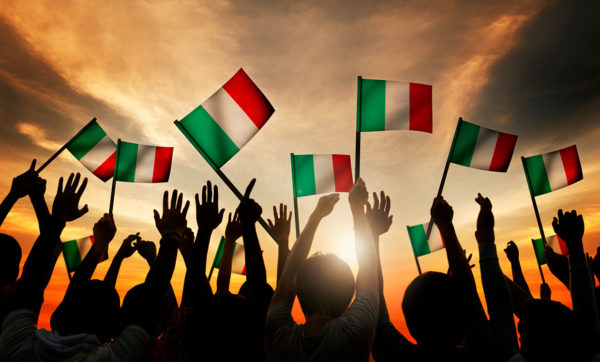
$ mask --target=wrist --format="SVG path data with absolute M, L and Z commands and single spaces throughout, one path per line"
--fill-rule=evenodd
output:
M 11 190 L 10 190 L 6 197 L 6 200 L 13 202 L 15 202 L 20 198 L 15 191 Z

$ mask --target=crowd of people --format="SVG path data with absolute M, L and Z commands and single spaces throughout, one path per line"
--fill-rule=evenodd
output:
M 475 234 L 479 249 L 479 263 L 487 313 L 477 292 L 472 267 L 454 231 L 452 207 L 441 197 L 434 199 L 430 214 L 444 241 L 449 268 L 448 273 L 426 272 L 414 278 L 406 290 L 401 305 L 389 305 L 395 309 L 401 308 L 409 331 L 417 344 L 410 342 L 390 321 L 385 297 L 379 242 L 392 224 L 389 195 L 373 193 L 371 202 L 364 182 L 359 178 L 347 196 L 353 218 L 358 272 L 355 278 L 348 265 L 334 254 L 311 253 L 315 231 L 340 200 L 339 193 L 322 196 L 290 251 L 289 239 L 291 215 L 286 206 L 273 207 L 274 218 L 268 222 L 279 243 L 276 289 L 267 283 L 266 270 L 255 226 L 263 210 L 250 196 L 255 180 L 250 182 L 236 210 L 228 213 L 223 254 L 214 293 L 206 275 L 206 259 L 212 232 L 223 222 L 225 210 L 219 208 L 218 188 L 209 181 L 195 198 L 197 228 L 194 234 L 186 219 L 190 204 L 179 191 L 164 192 L 161 212 L 154 210 L 154 222 L 161 236 L 159 244 L 143 240 L 139 233 L 126 237 L 117 251 L 103 280 L 91 279 L 97 266 L 117 232 L 113 216 L 105 213 L 93 226 L 94 243 L 74 273 L 63 299 L 50 318 L 51 331 L 36 328 L 44 294 L 61 251 L 61 233 L 66 225 L 88 212 L 87 206 L 79 206 L 88 181 L 77 173 L 61 179 L 50 209 L 45 200 L 46 182 L 35 171 L 35 160 L 29 170 L 13 179 L 12 187 L 0 205 L 0 225 L 18 199 L 29 196 L 41 230 L 25 261 L 20 277 L 21 246 L 12 236 L 0 234 L 0 360 L 7 361 L 369 361 L 529 361 L 600 361 L 600 333 L 594 276 L 600 279 L 600 255 L 586 256 L 582 243 L 584 224 L 581 214 L 559 210 L 552 224 L 557 235 L 567 244 L 568 258 L 546 247 L 546 256 L 551 272 L 570 289 L 573 309 L 551 299 L 550 288 L 544 283 L 540 288 L 541 299 L 534 298 L 522 272 L 516 243 L 510 241 L 504 250 L 511 263 L 512 280 L 500 268 L 494 232 L 494 220 L 491 201 L 479 194 L 475 200 L 480 207 Z M 122 261 L 137 251 L 151 267 L 144 281 L 120 297 L 115 288 Z M 247 279 L 236 295 L 229 290 L 233 254 L 237 239 L 243 238 Z M 180 304 L 170 282 L 180 252 L 187 268 Z M 306 322 L 297 325 L 290 311 L 297 296 Z

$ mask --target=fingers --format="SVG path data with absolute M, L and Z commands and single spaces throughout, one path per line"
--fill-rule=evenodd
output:
M 79 189 L 76 193 L 77 200 L 79 200 L 81 197 L 87 185 L 88 181 L 87 176 L 83 181 Z
M 74 175 L 72 172 L 69 176 L 69 177 L 66 184 L 65 183 L 65 187 L 64 191 L 66 192 L 71 189 L 71 187 Z
M 253 178 L 248 185 L 246 189 L 244 194 L 244 198 L 249 198 L 250 194 L 251 193 L 254 186 L 256 182 L 256 180 L 257 179 Z
M 211 181 L 207 181 L 206 190 L 207 190 L 206 201 L 210 203 L 212 202 L 212 195 L 213 193 Z
M 190 205 L 190 201 L 188 200 L 185 205 L 182 211 L 182 215 L 185 217 L 186 216 Z
M 376 192 L 373 192 L 373 197 L 374 201 L 373 204 L 373 208 L 377 210 L 378 208 L 379 210 L 379 200 Z M 383 199 L 382 200 L 383 202 Z
M 385 200 L 385 206 L 384 210 L 385 214 L 388 214 L 390 210 L 391 206 L 391 200 L 388 195 L 387 197 L 386 195 Z M 383 191 L 382 194 L 383 196 Z
M 181 193 L 179 193 L 179 195 L 177 199 L 176 208 L 177 210 L 181 210 L 182 205 L 183 201 L 183 194 Z M 176 189 L 174 192 L 175 193 Z
M 207 201 L 207 190 L 206 186 L 203 186 L 202 189 L 202 204 L 205 204 Z
M 35 172 L 36 159 L 33 159 L 29 169 L 29 171 L 31 171 Z
M 166 189 L 163 194 L 163 214 L 167 209 L 168 211 L 168 192 Z
M 228 214 L 228 224 L 231 224 L 232 220 L 232 215 L 230 211 Z
M 178 197 L 177 191 L 175 188 L 172 193 L 171 201 L 170 205 L 170 209 L 175 209 L 177 204 L 177 195 Z
M 88 206 L 86 203 L 81 209 L 77 211 L 76 216 L 76 218 L 79 218 L 85 214 L 89 211 Z
M 277 209 L 275 205 L 273 207 L 274 220 L 277 220 L 278 218 Z
M 213 201 L 218 207 L 219 195 L 218 189 L 217 185 L 214 185 L 213 197 Z
M 197 193 L 196 192 L 195 197 L 196 210 L 198 210 L 200 207 L 199 194 Z
M 160 220 L 160 217 L 158 212 L 155 208 L 153 211 L 154 219 L 155 219 L 155 223 L 157 223 L 158 224 Z
M 274 224 L 273 223 L 270 219 L 267 219 L 267 222 L 270 228 L 274 228 Z M 230 216 L 231 218 L 231 213 Z
M 63 191 L 63 177 L 60 177 L 59 179 L 57 191 L 57 195 L 62 193 Z
M 290 211 L 289 213 L 289 217 L 285 220 L 288 222 L 291 222 L 292 215 L 292 211 Z

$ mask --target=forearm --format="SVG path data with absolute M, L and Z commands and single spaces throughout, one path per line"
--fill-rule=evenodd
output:
M 230 279 L 231 275 L 232 263 L 232 259 L 235 246 L 235 241 L 226 240 L 224 245 L 222 257 L 217 279 L 217 287 L 216 294 L 225 293 L 229 291 Z
M 18 200 L 18 198 L 9 192 L 0 205 L 0 224 L 1 226 L 3 222 L 10 211 L 14 205 Z
M 287 240 L 283 240 L 279 240 L 278 250 L 277 273 L 277 283 L 278 285 L 288 256 L 290 251 L 289 250 L 288 245 L 289 241 Z
M 115 255 L 107 272 L 104 279 L 105 284 L 106 284 L 114 288 L 115 287 L 119 271 L 122 264 L 123 258 L 119 255 L 118 251 L 116 255 Z
M 517 260 L 518 261 L 511 262 L 511 269 L 514 283 L 517 285 L 524 291 L 531 296 L 532 295 L 524 276 L 522 270 L 520 262 Z
M 589 267 L 583 249 L 569 248 L 569 261 L 571 294 L 573 306 L 573 310 L 583 319 L 591 332 L 595 347 L 595 351 L 600 351 L 600 335 L 594 288 L 594 282 L 590 272 Z M 577 243 L 582 246 L 581 240 Z
M 107 246 L 103 243 L 95 242 L 92 246 L 84 258 L 80 265 L 76 269 L 72 279 L 75 280 L 90 280 L 92 277 L 96 267 L 100 260 L 102 256 L 107 250 Z
M 241 222 L 242 236 L 244 241 L 246 270 L 246 276 L 249 286 L 266 285 L 266 271 L 260 245 L 258 239 L 254 222 L 249 223 L 242 220 Z
M 43 195 L 30 195 L 30 199 L 40 227 L 46 223 L 50 216 L 50 213 L 47 205 Z
M 160 247 L 158 255 L 149 272 L 146 278 L 145 283 L 151 287 L 157 296 L 158 295 L 163 296 L 169 285 L 175 267 L 178 248 L 178 240 L 174 233 L 170 233 L 163 236 L 160 242 Z
M 370 227 L 361 205 L 361 208 L 352 208 L 355 234 L 355 246 L 359 269 L 357 274 L 356 283 L 356 290 L 369 290 L 379 299 L 380 290 L 378 284 L 378 263 L 377 252 Z
M 446 225 L 437 225 L 442 236 L 449 266 L 449 269 L 452 270 L 453 274 L 456 278 L 464 281 L 469 286 L 472 291 L 476 291 L 476 286 L 474 277 L 472 271 L 465 255 L 465 253 L 458 239 L 453 225 L 451 223 Z
M 182 300 L 182 306 L 192 306 L 196 301 L 212 295 L 212 290 L 206 275 L 206 268 L 207 248 L 212 232 L 199 230 L 196 236 L 196 240 L 192 249 L 192 253 L 191 264 L 187 266 L 184 284 Z
M 384 287 L 382 269 L 380 254 L 379 245 L 379 237 L 374 235 L 375 242 L 377 246 L 377 253 L 378 275 L 379 299 L 379 319 L 389 321 L 389 314 L 384 294 Z

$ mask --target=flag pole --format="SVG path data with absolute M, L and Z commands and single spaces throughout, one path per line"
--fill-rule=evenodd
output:
M 440 184 L 438 190 L 436 198 L 440 197 L 443 189 L 449 168 L 452 155 L 460 128 L 463 121 L 462 117 L 459 117 L 456 128 L 452 143 L 449 151 L 447 160 L 445 165 Z M 426 240 L 430 240 L 429 239 L 433 225 L 431 217 L 426 232 Z
M 294 153 L 290 153 L 291 161 L 292 176 L 293 190 L 293 194 L 294 212 L 295 222 L 296 238 L 298 238 L 300 233 L 299 223 L 298 206 L 296 192 L 296 179 L 294 163 Z
M 537 256 L 537 252 L 536 255 L 536 259 L 538 266 L 542 281 L 544 284 L 546 283 L 541 265 Z M 534 248 L 534 253 L 536 250 L 535 245 L 535 241 L 536 240 L 532 239 L 532 243 Z
M 531 181 L 529 177 L 527 166 L 525 161 L 525 157 L 521 156 L 521 159 L 528 186 L 533 206 L 536 218 L 544 246 L 546 245 L 546 239 L 541 220 L 538 209 L 537 204 L 535 200 L 535 196 L 533 195 Z
M 361 121 L 362 105 L 362 76 L 358 76 L 357 85 L 358 98 L 357 107 L 357 127 L 356 131 L 355 152 L 355 183 L 360 176 L 360 161 L 361 131 L 362 119 Z
M 419 261 L 417 256 L 412 245 L 412 240 L 411 242 L 411 248 L 413 252 L 413 254 L 416 264 L 419 275 L 422 275 L 422 273 Z M 409 225 L 407 225 L 407 230 L 411 230 L 409 228 Z M 410 233 L 409 234 L 410 236 Z
M 207 279 L 210 284 L 210 282 L 215 266 L 214 268 L 214 262 L 213 265 L 212 265 Z
M 222 180 L 230 189 L 239 200 L 243 200 L 243 195 L 227 177 L 216 165 L 208 155 L 203 149 L 193 138 L 189 133 L 185 127 L 176 120 L 174 123 L 190 142 L 205 159 L 213 169 L 216 173 Z M 259 216 L 258 222 L 277 244 L 279 244 L 277 238 L 263 218 Z
M 110 200 L 109 209 L 109 214 L 111 215 L 113 214 L 114 196 L 115 196 L 116 180 L 118 171 L 119 158 L 119 154 L 121 143 L 121 139 L 118 139 L 116 153 L 115 164 L 114 168 L 112 184 Z
M 74 139 L 75 139 L 79 136 L 95 121 L 97 121 L 95 117 L 90 121 L 74 136 L 57 151 L 43 164 L 35 171 L 39 174 L 43 169 L 44 169 L 70 145 Z

